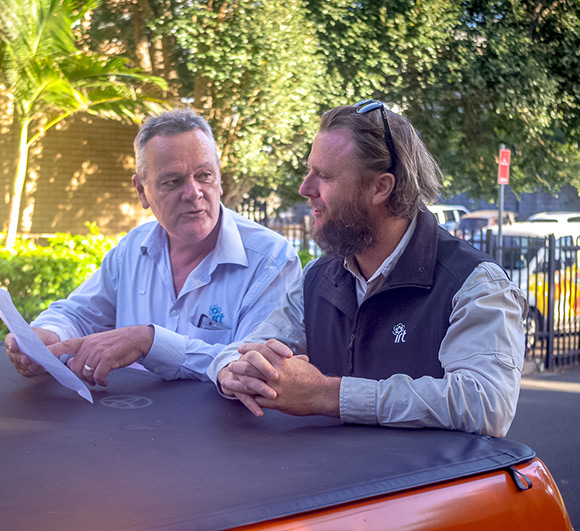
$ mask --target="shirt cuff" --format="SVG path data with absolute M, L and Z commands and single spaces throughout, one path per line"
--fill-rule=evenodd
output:
M 378 382 L 374 380 L 350 377 L 342 377 L 340 388 L 340 418 L 343 423 L 350 423 L 374 425 L 378 424 L 377 411 L 377 388 Z
M 181 367 L 185 361 L 186 340 L 185 336 L 176 333 L 157 325 L 152 325 L 155 332 L 153 342 L 149 351 L 143 360 L 142 365 L 149 370 L 163 377 L 173 375 L 179 372 Z
M 59 338 L 61 342 L 72 338 L 81 337 L 81 335 L 70 327 L 63 326 L 59 326 L 54 324 L 47 323 L 43 323 L 42 320 L 38 320 L 38 322 L 35 320 L 30 323 L 30 327 L 34 327 L 41 328 L 48 331 L 55 333 Z
M 208 378 L 218 387 L 218 392 L 220 388 L 218 384 L 218 375 L 221 370 L 230 363 L 240 358 L 240 354 L 238 351 L 238 347 L 244 343 L 240 341 L 228 345 L 223 351 L 218 354 L 208 367 L 207 374 Z

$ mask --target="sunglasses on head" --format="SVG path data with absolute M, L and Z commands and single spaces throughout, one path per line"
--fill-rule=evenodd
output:
M 394 171 L 396 165 L 397 159 L 396 153 L 389 123 L 385 105 L 380 101 L 375 101 L 370 99 L 366 99 L 354 105 L 356 114 L 365 114 L 380 108 L 384 126 L 384 135 L 386 147 L 389 151 L 391 159 L 391 164 L 388 170 L 390 172 Z

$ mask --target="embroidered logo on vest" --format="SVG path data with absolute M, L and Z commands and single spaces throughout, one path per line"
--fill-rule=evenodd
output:
M 398 324 L 394 326 L 392 332 L 395 337 L 394 343 L 395 342 L 396 343 L 405 342 L 406 330 L 405 324 L 399 323 Z

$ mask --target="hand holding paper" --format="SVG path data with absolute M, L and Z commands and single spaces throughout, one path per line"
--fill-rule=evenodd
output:
M 24 353 L 28 356 L 35 362 L 40 365 L 58 381 L 64 386 L 75 391 L 89 402 L 93 402 L 92 396 L 87 386 L 68 368 L 55 357 L 42 342 L 22 317 L 14 305 L 9 294 L 6 290 L 0 289 L 0 317 L 17 340 L 20 351 Z

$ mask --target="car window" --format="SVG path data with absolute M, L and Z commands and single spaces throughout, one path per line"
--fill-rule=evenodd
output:
M 445 222 L 454 221 L 456 220 L 455 211 L 453 210 L 447 210 L 443 212 L 445 220 Z

